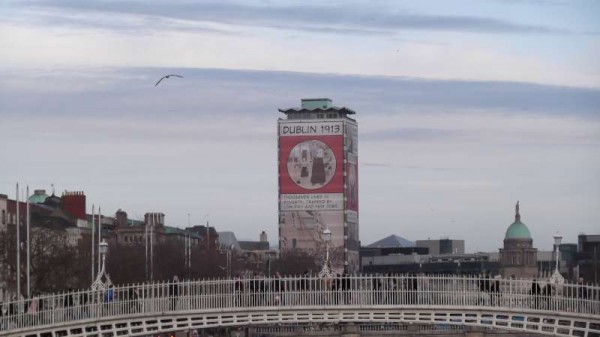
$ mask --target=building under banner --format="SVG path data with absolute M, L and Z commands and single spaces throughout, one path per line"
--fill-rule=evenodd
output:
M 305 251 L 324 259 L 326 248 L 323 231 L 328 228 L 332 233 L 330 244 L 330 258 L 334 272 L 356 272 L 359 267 L 359 245 L 357 122 L 348 116 L 356 113 L 352 110 L 344 107 L 335 107 L 329 98 L 302 99 L 300 108 L 279 109 L 287 118 L 278 120 L 279 209 L 279 247 L 282 252 L 296 249 Z

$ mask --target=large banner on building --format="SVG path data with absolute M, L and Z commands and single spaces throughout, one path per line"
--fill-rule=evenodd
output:
M 290 210 L 313 209 L 317 206 L 321 209 L 336 210 L 343 210 L 343 196 L 344 182 L 343 178 L 344 164 L 343 152 L 344 148 L 343 130 L 343 122 L 322 122 L 280 122 L 279 157 L 279 163 L 280 195 L 287 195 L 280 200 L 282 210 Z M 303 196 L 310 193 L 311 197 Z
M 302 249 L 312 251 L 315 255 L 324 257 L 326 244 L 322 236 L 325 229 L 329 229 L 332 233 L 330 245 L 332 267 L 338 271 L 343 270 L 344 262 L 350 262 L 352 272 L 358 264 L 359 243 L 358 238 L 358 180 L 357 125 L 346 120 L 279 120 L 279 176 L 280 246 L 281 250 Z

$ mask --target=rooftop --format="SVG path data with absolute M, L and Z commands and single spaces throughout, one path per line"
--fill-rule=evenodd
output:
M 525 224 L 521 222 L 520 218 L 519 207 L 519 202 L 516 203 L 515 210 L 515 220 L 508 228 L 505 235 L 505 239 L 527 239 L 531 240 L 532 238 L 529 230 Z
M 263 241 L 238 241 L 239 245 L 241 248 L 241 250 L 250 251 L 260 251 L 269 250 L 269 242 Z
M 355 111 L 345 107 L 337 107 L 332 105 L 332 100 L 328 98 L 305 98 L 301 100 L 301 107 L 297 108 L 279 109 L 279 111 L 287 115 L 291 114 L 295 114 L 312 112 L 323 113 L 332 112 L 339 113 L 344 115 L 355 114 Z
M 412 242 L 406 239 L 396 235 L 391 235 L 367 246 L 369 248 L 385 248 L 406 247 L 413 247 L 416 245 Z

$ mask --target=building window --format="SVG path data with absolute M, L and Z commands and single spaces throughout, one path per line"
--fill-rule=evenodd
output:
M 297 240 L 295 237 L 292 241 L 292 247 L 294 250 L 297 246 Z
M 6 224 L 6 210 L 2 210 L 2 224 Z

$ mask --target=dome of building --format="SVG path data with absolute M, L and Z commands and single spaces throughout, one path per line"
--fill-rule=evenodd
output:
M 517 201 L 516 208 L 515 221 L 509 226 L 507 230 L 505 235 L 505 239 L 527 239 L 532 240 L 531 234 L 528 228 L 525 224 L 521 222 L 520 218 L 519 209 L 519 204 Z
M 28 200 L 30 203 L 37 204 L 43 204 L 45 201 L 49 196 L 47 195 L 45 190 L 35 190 L 33 195 L 30 196 Z
M 514 223 L 509 226 L 506 232 L 505 239 L 531 239 L 531 235 L 529 230 L 525 224 L 524 224 L 520 221 L 515 221 Z

